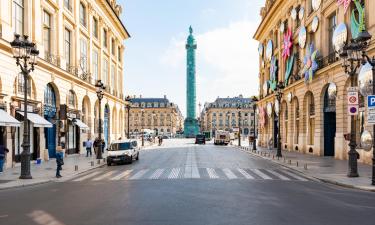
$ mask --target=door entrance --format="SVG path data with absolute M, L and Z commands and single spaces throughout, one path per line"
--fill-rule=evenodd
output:
M 324 99 L 324 152 L 324 156 L 334 156 L 335 154 L 335 144 L 336 124 L 336 95 L 331 91 L 328 90 L 331 88 L 327 88 Z

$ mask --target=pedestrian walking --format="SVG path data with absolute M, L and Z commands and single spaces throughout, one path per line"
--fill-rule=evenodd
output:
M 86 154 L 87 152 L 86 156 L 87 158 L 90 154 L 90 158 L 92 155 L 92 149 L 93 143 L 89 137 L 88 136 L 86 143 L 85 142 L 86 150 Z
M 6 158 L 6 156 L 9 151 L 3 144 L 0 144 L 0 173 L 3 172 L 4 163 Z
M 96 137 L 93 144 L 95 156 L 96 154 L 97 156 L 99 144 L 99 140 L 98 137 Z
M 60 173 L 60 172 L 62 169 L 62 165 L 64 165 L 64 161 L 63 159 L 64 155 L 63 150 L 61 146 L 59 146 L 57 147 L 56 160 L 57 167 L 56 172 L 56 178 L 60 178 L 62 177 Z

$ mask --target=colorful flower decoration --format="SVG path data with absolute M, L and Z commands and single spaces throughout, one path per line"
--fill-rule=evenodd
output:
M 264 128 L 266 124 L 266 117 L 267 119 L 266 115 L 266 111 L 264 107 L 260 107 L 259 110 L 259 122 L 262 128 Z
M 350 4 L 352 1 L 353 0 L 338 0 L 338 5 L 343 5 L 343 6 L 345 10 L 346 13 L 348 8 L 349 8 Z
M 318 68 L 318 63 L 317 65 L 316 59 L 318 54 L 318 50 L 315 50 L 314 44 L 312 42 L 304 58 L 304 66 L 301 72 L 301 75 L 304 75 L 305 79 L 305 83 L 311 82 L 313 78 L 315 72 Z
M 269 83 L 271 90 L 275 91 L 276 89 L 277 82 L 276 79 L 277 70 L 278 70 L 277 60 L 275 56 L 272 56 L 271 60 L 270 71 L 270 79 Z
M 292 72 L 294 63 L 295 56 L 294 54 L 290 57 L 289 57 L 286 63 L 285 79 L 285 85 L 288 85 L 289 84 L 289 80 Z
M 293 46 L 292 39 L 292 32 L 290 28 L 289 27 L 287 31 L 284 35 L 284 39 L 282 49 L 283 49 L 282 56 L 285 61 L 289 56 L 290 58 L 291 52 L 291 47 Z
M 351 28 L 352 38 L 354 39 L 358 37 L 359 33 L 365 30 L 365 10 L 364 8 L 361 4 L 359 0 L 353 0 L 355 4 L 357 10 L 353 9 L 352 13 L 351 14 Z M 357 17 L 358 15 L 358 19 Z

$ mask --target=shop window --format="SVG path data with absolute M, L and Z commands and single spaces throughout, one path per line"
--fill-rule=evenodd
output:
M 74 91 L 70 90 L 68 96 L 68 103 L 69 107 L 74 108 L 76 108 L 76 97 Z
M 21 74 L 19 74 L 17 78 L 17 94 L 22 95 L 24 95 L 24 91 L 25 85 L 24 76 Z M 32 80 L 29 75 L 27 83 L 27 93 L 28 97 L 32 98 Z

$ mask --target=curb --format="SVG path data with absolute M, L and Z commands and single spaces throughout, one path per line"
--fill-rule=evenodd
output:
M 297 172 L 302 175 L 306 178 L 310 180 L 319 182 L 324 183 L 330 184 L 342 187 L 365 191 L 370 192 L 375 192 L 375 189 L 370 189 L 370 188 L 352 185 L 336 181 L 334 181 L 324 178 L 317 177 L 315 176 L 309 175 L 301 171 L 287 165 L 282 164 L 281 162 L 275 161 L 270 158 L 264 157 L 260 155 L 253 153 L 252 150 L 246 150 L 247 147 L 232 146 L 235 147 L 242 151 L 262 159 L 268 160 L 279 165 Z
M 37 181 L 35 183 L 23 184 L 6 187 L 1 187 L 0 185 L 0 191 L 3 190 L 5 190 L 17 188 L 30 187 L 38 185 L 50 183 L 55 182 L 55 183 L 62 182 L 69 180 L 83 173 L 85 173 L 89 171 L 103 167 L 107 164 L 104 163 L 103 164 L 94 166 L 94 167 L 86 169 L 86 170 L 79 171 L 78 173 L 65 176 L 61 179 L 59 180 L 55 178 L 51 178 L 47 180 Z

